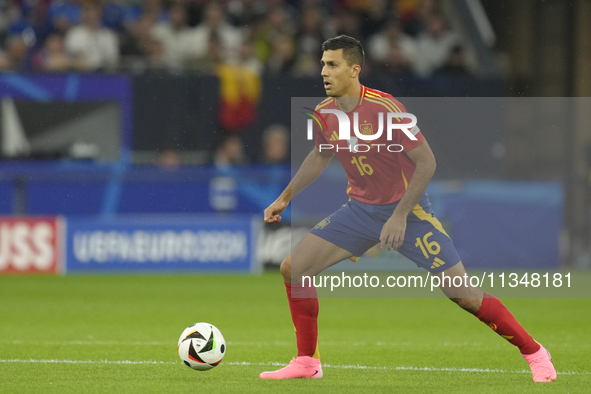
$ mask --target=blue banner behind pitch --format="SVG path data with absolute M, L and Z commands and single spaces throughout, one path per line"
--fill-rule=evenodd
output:
M 241 271 L 257 271 L 258 267 L 255 260 L 254 245 L 256 233 L 251 217 L 232 216 L 231 220 L 216 217 L 190 216 L 179 218 L 172 216 L 160 217 L 122 218 L 107 220 L 69 218 L 67 222 L 66 253 L 66 268 L 68 272 L 99 271 L 167 271 L 190 270 Z

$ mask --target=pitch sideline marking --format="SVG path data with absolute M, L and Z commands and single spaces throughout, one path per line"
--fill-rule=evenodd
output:
M 91 346 L 95 345 L 100 346 L 171 346 L 176 346 L 176 341 L 105 341 L 88 339 L 90 340 L 45 341 L 29 340 L 0 340 L 0 344 L 7 343 L 13 345 L 31 345 L 54 346 L 87 345 Z M 245 346 L 256 347 L 273 345 L 274 346 L 293 346 L 293 341 L 272 341 L 268 342 L 236 341 L 227 341 L 227 344 L 233 346 Z M 394 342 L 386 342 L 379 341 L 371 343 L 378 346 L 396 347 L 411 346 L 416 347 L 417 343 L 412 341 Z M 331 341 L 323 341 L 323 346 L 341 346 L 345 344 L 349 346 L 367 346 L 368 342 L 363 341 L 359 342 Z M 439 344 L 446 347 L 461 347 L 469 345 L 473 347 L 478 344 L 466 342 L 443 342 Z M 591 347 L 583 345 L 583 347 Z
M 78 345 L 133 346 L 176 346 L 176 341 L 106 341 L 90 339 L 85 340 L 49 341 L 27 340 L 0 340 L 0 344 L 23 345 L 62 346 Z M 293 341 L 271 341 L 267 342 L 237 341 L 226 341 L 229 346 L 242 346 L 257 347 L 273 345 L 274 346 L 293 346 Z M 419 346 L 415 341 L 387 342 L 379 341 L 371 344 L 384 347 L 406 347 L 410 346 L 414 347 Z M 365 341 L 356 342 L 334 341 L 323 341 L 323 346 L 343 346 L 345 343 L 349 346 L 367 346 L 369 343 Z M 469 346 L 474 347 L 480 344 L 472 342 L 443 342 L 439 344 L 445 347 L 462 347 Z M 591 345 L 580 344 L 579 348 L 591 348 Z M 555 344 L 554 347 L 561 346 Z M 490 345 L 485 348 L 491 348 Z
M 0 340 L 0 343 L 8 343 L 12 345 L 32 345 L 55 346 L 84 345 L 93 346 L 119 346 L 123 345 L 128 346 L 176 346 L 176 341 L 111 341 L 89 340 L 50 341 L 30 341 L 16 340 L 4 341 Z M 271 345 L 280 346 L 293 346 L 293 341 L 254 342 L 236 341 L 227 341 L 227 345 L 238 346 L 267 346 Z M 363 341 L 352 345 L 367 345 Z
M 79 360 L 57 359 L 0 359 L 0 363 L 53 363 L 76 364 L 176 364 L 176 362 L 170 362 L 151 360 L 141 360 L 137 361 L 129 360 Z
M 532 372 L 528 370 L 512 370 L 490 369 L 451 367 L 431 367 L 399 366 L 374 366 L 352 365 L 341 365 L 323 364 L 324 368 L 347 369 L 384 370 L 415 371 L 442 372 L 462 372 L 495 373 L 528 374 Z M 56 359 L 0 359 L 0 363 L 53 363 L 76 364 L 123 364 L 134 365 L 149 364 L 162 365 L 179 364 L 179 362 L 173 362 L 150 360 L 141 360 L 137 361 L 129 360 L 78 360 Z M 277 362 L 257 363 L 253 363 L 244 361 L 240 362 L 226 362 L 225 365 L 242 366 L 285 366 L 286 364 Z M 591 375 L 591 372 L 565 371 L 563 372 L 556 372 L 560 375 Z

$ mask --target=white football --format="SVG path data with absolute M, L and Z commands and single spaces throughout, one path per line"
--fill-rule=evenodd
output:
M 222 360 L 226 351 L 226 345 L 225 340 L 220 330 L 214 326 L 208 323 L 201 322 L 192 325 L 186 328 L 181 335 L 178 342 L 178 353 L 184 364 L 193 369 L 201 371 L 205 371 L 211 369 L 219 364 Z

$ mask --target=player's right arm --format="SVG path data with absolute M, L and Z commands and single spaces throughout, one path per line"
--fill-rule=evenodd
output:
M 298 171 L 290 183 L 277 199 L 264 211 L 264 221 L 267 223 L 281 222 L 281 214 L 288 205 L 292 198 L 301 192 L 304 188 L 310 184 L 319 176 L 329 163 L 334 154 L 331 150 L 326 150 L 320 151 L 316 146 L 306 158 Z

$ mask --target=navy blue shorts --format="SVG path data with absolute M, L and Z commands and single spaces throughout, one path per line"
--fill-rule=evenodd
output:
M 347 203 L 334 213 L 317 224 L 310 232 L 350 252 L 356 257 L 360 257 L 368 250 L 378 243 L 382 227 L 391 216 L 397 204 L 379 205 L 373 205 L 360 202 L 351 198 Z M 424 194 L 419 203 L 408 216 L 404 242 L 397 251 L 411 260 L 419 266 L 424 268 L 433 273 L 438 273 L 444 271 L 460 262 L 460 258 L 450 238 L 445 231 L 438 219 L 434 217 L 427 194 Z

